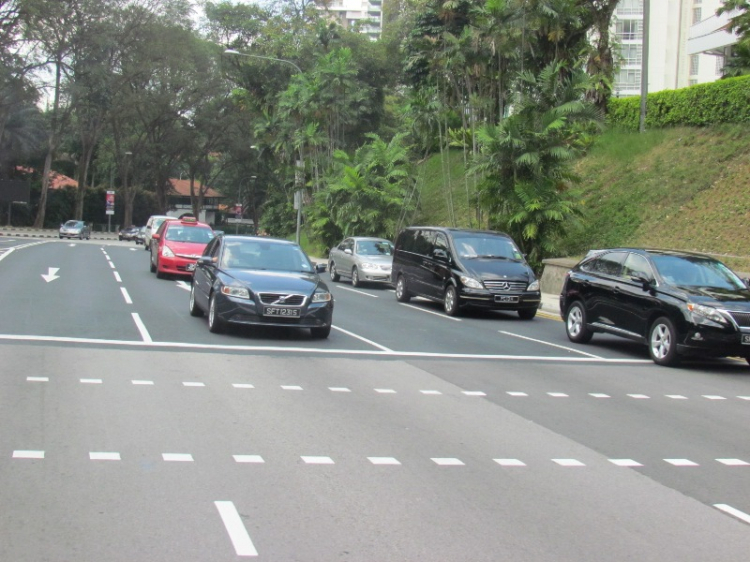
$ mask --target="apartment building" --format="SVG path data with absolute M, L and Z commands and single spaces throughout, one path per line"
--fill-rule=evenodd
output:
M 351 29 L 358 25 L 361 32 L 367 35 L 373 40 L 379 39 L 382 31 L 382 6 L 383 0 L 316 0 L 317 9 L 325 11 L 346 29 Z
M 700 83 L 712 82 L 721 77 L 723 64 L 728 50 L 737 39 L 734 35 L 722 30 L 730 16 L 715 17 L 716 10 L 722 5 L 722 0 L 650 0 L 648 78 L 648 92 L 656 92 L 667 89 L 677 89 Z M 613 22 L 614 40 L 621 58 L 619 73 L 615 76 L 614 94 L 621 97 L 640 95 L 644 38 L 644 0 L 621 0 L 616 9 Z

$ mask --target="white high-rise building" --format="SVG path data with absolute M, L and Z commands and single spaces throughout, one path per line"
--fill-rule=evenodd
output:
M 651 0 L 649 26 L 648 92 L 652 93 L 667 89 L 677 89 L 700 83 L 713 82 L 722 76 L 721 72 L 727 51 L 738 38 L 720 29 L 728 20 L 728 16 L 715 17 L 716 10 L 722 5 L 722 0 Z M 616 9 L 613 22 L 614 33 L 613 42 L 617 46 L 621 58 L 619 73 L 615 76 L 614 93 L 620 97 L 640 95 L 643 45 L 644 45 L 644 0 L 621 0 Z
M 358 22 L 361 25 L 360 30 L 374 40 L 379 39 L 382 31 L 382 6 L 383 0 L 316 0 L 316 4 L 320 10 L 325 11 L 336 19 L 344 28 L 349 29 L 353 28 Z

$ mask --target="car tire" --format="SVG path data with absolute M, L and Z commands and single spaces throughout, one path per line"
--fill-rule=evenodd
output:
M 586 313 L 582 302 L 578 301 L 574 301 L 568 308 L 564 321 L 567 335 L 570 341 L 577 343 L 586 343 L 590 341 L 594 334 L 587 328 Z
M 362 283 L 359 277 L 358 268 L 355 266 L 352 270 L 351 274 L 351 278 L 352 286 L 355 287 L 361 287 Z
M 443 303 L 443 308 L 447 315 L 451 316 L 455 316 L 459 315 L 460 310 L 458 294 L 454 285 L 449 285 L 445 290 L 444 294 Z
M 535 308 L 531 309 L 521 309 L 517 311 L 518 314 L 521 320 L 532 320 L 536 315 L 538 309 Z
M 311 336 L 316 339 L 324 339 L 328 338 L 331 330 L 331 326 L 329 325 L 325 327 L 315 327 L 310 329 Z
M 333 282 L 338 282 L 340 278 L 340 276 L 336 270 L 334 262 L 331 261 L 329 265 L 329 271 L 330 277 Z
M 192 282 L 189 300 L 189 312 L 191 316 L 196 317 L 202 317 L 204 314 L 203 310 L 199 308 L 195 301 L 195 284 Z
M 410 301 L 411 295 L 409 294 L 406 281 L 403 275 L 399 275 L 397 279 L 395 290 L 397 301 L 400 302 L 405 303 Z
M 62 239 L 64 237 L 61 235 L 59 235 L 59 239 Z
M 167 275 L 162 271 L 160 270 L 158 257 L 157 256 L 157 261 L 155 266 L 155 270 L 157 279 L 165 279 Z
M 84 236 L 83 233 L 80 233 L 78 237 L 80 239 L 78 240 L 83 240 Z
M 225 322 L 218 317 L 216 310 L 216 300 L 215 295 L 212 294 L 209 301 L 208 322 L 208 327 L 210 332 L 215 333 L 223 333 L 225 330 Z
M 652 359 L 656 364 L 664 366 L 675 366 L 679 361 L 679 357 L 677 353 L 677 348 L 676 331 L 671 320 L 666 317 L 660 317 L 655 320 L 649 330 L 648 345 L 649 353 Z
M 122 236 L 118 236 L 119 241 L 122 241 L 123 239 L 123 237 Z
M 156 271 L 156 266 L 155 266 L 153 261 L 153 257 L 150 257 L 149 264 L 150 262 L 150 271 L 151 273 L 155 273 Z

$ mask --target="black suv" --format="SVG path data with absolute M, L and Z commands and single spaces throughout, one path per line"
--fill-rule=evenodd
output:
M 677 251 L 620 248 L 591 252 L 567 274 L 560 298 L 560 306 L 569 339 L 574 342 L 587 343 L 596 332 L 605 332 L 645 343 L 654 362 L 661 365 L 675 365 L 682 355 L 700 355 L 720 357 L 734 356 L 745 357 L 750 363 L 750 292 L 746 283 L 720 261 L 704 255 Z
M 492 231 L 468 230 L 439 227 L 409 227 L 401 232 L 396 240 L 391 277 L 395 285 L 397 301 L 406 302 L 414 295 L 441 302 L 447 315 L 458 315 L 463 307 L 474 307 L 517 312 L 520 318 L 529 320 L 535 317 L 541 299 L 541 295 L 538 281 L 513 240 L 506 234 Z

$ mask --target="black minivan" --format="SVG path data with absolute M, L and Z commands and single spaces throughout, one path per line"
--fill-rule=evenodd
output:
M 397 301 L 408 302 L 413 295 L 443 303 L 446 314 L 456 316 L 464 306 L 506 311 L 517 311 L 521 319 L 533 319 L 540 305 L 541 296 L 539 282 L 511 237 L 500 232 L 439 227 L 424 227 L 417 226 L 404 229 L 397 238 L 393 258 L 392 279 L 395 286 Z

